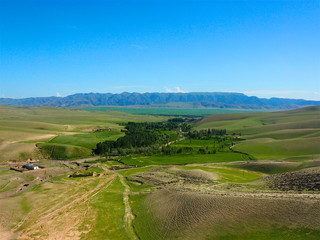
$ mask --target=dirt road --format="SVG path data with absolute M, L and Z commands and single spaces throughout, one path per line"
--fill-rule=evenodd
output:
M 126 224 L 126 229 L 131 239 L 136 240 L 138 239 L 133 228 L 132 223 L 134 216 L 132 213 L 132 212 L 129 201 L 130 188 L 128 184 L 126 182 L 124 178 L 121 174 L 117 174 L 117 175 L 120 179 L 121 184 L 123 185 L 125 189 L 123 193 L 123 200 L 125 207 L 125 211 L 124 220 Z

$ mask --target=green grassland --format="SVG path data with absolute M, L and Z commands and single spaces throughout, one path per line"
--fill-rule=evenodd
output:
M 97 107 L 84 107 L 79 109 L 90 111 L 102 111 L 102 112 L 110 110 L 115 111 L 123 112 L 133 114 L 146 115 L 169 116 L 177 116 L 198 117 L 202 117 L 207 115 L 216 114 L 242 113 L 243 112 L 253 112 L 255 111 L 245 110 L 240 110 L 222 109 L 200 108 L 202 109 L 196 108 L 179 108 L 169 107 L 165 108 L 157 107 L 148 107 L 150 108 L 142 107 L 138 108 L 130 107 L 116 107 L 104 106 L 101 106 Z
M 290 223 L 284 224 L 277 224 L 278 220 L 284 212 L 275 212 L 280 208 L 273 202 L 269 201 L 266 206 L 264 201 L 260 201 L 251 207 L 255 209 L 258 204 L 262 209 L 266 208 L 272 211 L 274 221 L 268 222 L 264 218 L 269 214 L 261 214 L 260 217 L 253 216 L 252 211 L 245 212 L 248 206 L 244 205 L 242 201 L 238 199 L 226 199 L 223 204 L 221 199 L 217 199 L 220 209 L 217 211 L 207 209 L 208 212 L 204 210 L 198 212 L 199 216 L 195 216 L 186 214 L 186 218 L 189 216 L 191 220 L 185 219 L 179 219 L 179 214 L 183 214 L 186 207 L 184 203 L 189 200 L 182 200 L 180 196 L 174 197 L 171 196 L 173 200 L 179 201 L 179 206 L 175 210 L 177 215 L 175 219 L 173 212 L 169 211 L 167 218 L 157 216 L 155 208 L 163 208 L 158 205 L 150 207 L 150 197 L 147 195 L 135 195 L 131 197 L 131 201 L 134 211 L 137 216 L 134 223 L 134 227 L 142 240 L 151 239 L 217 239 L 225 240 L 229 239 L 244 240 L 272 240 L 289 239 L 302 240 L 300 239 L 315 240 L 320 238 L 320 231 L 313 228 L 294 226 L 290 226 Z M 213 216 L 217 214 L 226 214 L 225 218 L 230 220 L 230 222 L 222 222 L 218 216 L 215 221 Z M 205 222 L 201 217 L 208 218 L 207 213 L 213 214 L 212 218 L 214 223 Z M 202 202 L 197 199 L 192 201 L 198 201 L 198 208 L 204 207 Z M 191 225 L 192 220 L 197 221 L 201 221 L 195 227 Z M 288 202 L 282 202 L 279 204 L 283 210 Z M 248 215 L 255 221 L 251 221 L 246 219 Z M 238 223 L 234 222 L 235 220 L 231 217 L 238 218 Z M 163 204 L 160 198 L 158 202 Z M 237 203 L 241 206 L 236 207 Z M 215 199 L 211 202 L 215 203 Z M 256 211 L 261 213 L 264 211 Z M 193 195 L 191 198 L 194 199 Z
M 216 145 L 216 140 L 212 139 L 208 140 L 190 139 L 185 139 L 187 140 L 183 140 L 176 143 L 172 144 L 172 146 L 179 147 L 196 147 L 213 146 L 215 143 Z
M 145 166 L 152 165 L 182 165 L 196 163 L 203 163 L 222 162 L 245 161 L 250 159 L 248 156 L 240 153 L 235 153 L 231 152 L 225 153 L 219 153 L 214 154 L 188 154 L 166 155 L 141 156 L 127 157 L 122 159 L 121 161 L 129 165 Z
M 42 182 L 38 181 L 19 193 L 13 195 L 7 199 L 0 199 L 0 216 L 6 216 L 9 212 L 13 212 L 4 227 L 8 229 L 15 229 L 20 226 L 16 231 L 24 238 L 45 238 L 49 236 L 59 237 L 59 233 L 79 239 L 130 239 L 125 221 L 126 209 L 124 202 L 124 186 L 116 174 L 121 174 L 129 186 L 130 193 L 129 202 L 134 218 L 132 227 L 138 239 L 146 240 L 153 239 L 265 239 L 277 240 L 286 235 L 290 239 L 318 239 L 320 231 L 316 223 L 319 217 L 316 213 L 320 208 L 318 202 L 300 199 L 274 198 L 258 197 L 259 192 L 249 195 L 240 195 L 247 192 L 246 188 L 250 185 L 249 191 L 254 190 L 260 179 L 271 173 L 256 165 L 267 163 L 270 169 L 275 169 L 279 162 L 243 161 L 241 162 L 196 164 L 188 165 L 178 165 L 150 166 L 120 170 L 116 173 L 109 172 L 102 176 L 88 177 L 67 178 L 65 172 L 61 175 L 57 172 L 50 178 Z M 313 161 L 305 162 L 281 162 L 281 167 L 288 171 L 320 166 L 320 163 Z M 84 172 L 92 171 L 103 173 L 105 168 L 111 162 L 101 159 L 87 162 L 91 167 Z M 15 179 L 18 173 L 10 171 L 3 171 L 4 179 Z M 241 191 L 239 196 L 231 194 L 236 189 Z M 223 194 L 216 194 L 214 189 L 223 190 Z M 133 180 L 140 176 L 142 184 Z M 59 166 L 59 162 L 53 161 L 54 166 Z M 34 172 L 33 180 L 37 175 L 41 172 Z M 113 176 L 113 180 L 103 184 L 107 180 Z M 257 166 L 250 168 L 249 164 Z
M 120 182 L 118 178 L 106 189 L 105 189 L 98 194 L 90 201 L 90 205 L 94 211 L 96 217 L 93 221 L 89 217 L 84 220 L 81 229 L 87 230 L 87 225 L 93 226 L 92 227 L 87 234 L 82 234 L 81 239 L 89 239 L 87 240 L 95 239 L 97 240 L 106 238 L 111 239 L 130 239 L 126 232 L 124 225 L 123 217 L 125 213 L 124 205 L 122 198 L 123 187 Z
M 118 131 L 112 130 L 111 131 L 107 130 L 105 131 L 92 132 L 84 134 L 66 135 L 61 135 L 54 138 L 49 141 L 49 143 L 70 145 L 84 147 L 90 149 L 91 149 L 95 148 L 97 143 L 102 141 L 111 140 L 115 140 L 120 137 L 124 135 L 123 133 Z
M 199 121 L 195 123 L 197 129 L 210 128 L 225 128 L 231 132 L 235 132 L 239 131 L 244 135 L 250 135 L 261 134 L 267 132 L 289 129 L 302 129 L 315 128 L 315 132 L 319 125 L 319 115 L 320 107 L 308 107 L 303 109 L 295 110 L 278 112 L 258 113 L 246 113 L 232 114 L 230 115 L 226 114 L 212 115 L 205 117 Z
M 223 146 L 225 147 L 220 146 L 220 144 L 218 140 L 214 139 L 207 140 L 193 139 L 187 139 L 175 143 L 170 146 L 177 147 L 191 147 L 196 151 L 200 148 L 216 149 L 220 149 L 220 148 L 227 152 L 229 152 L 230 151 L 228 147 L 228 145 L 232 146 L 232 142 L 233 142 L 237 141 L 233 139 L 228 139 L 223 141 Z
M 305 156 L 311 158 L 319 158 L 320 138 L 316 137 L 317 138 L 300 138 L 281 140 L 275 140 L 270 138 L 266 139 L 265 138 L 250 140 L 246 141 L 234 146 L 234 149 L 240 151 L 249 153 L 259 159 L 283 159 L 298 156 Z
M 227 114 L 213 115 L 206 117 L 195 123 L 196 129 L 213 128 L 225 128 L 230 133 L 236 133 L 241 135 L 248 140 L 235 145 L 234 150 L 250 154 L 260 160 L 267 159 L 308 159 L 319 158 L 320 140 L 319 136 L 320 126 L 320 107 L 308 107 L 301 109 L 288 111 L 268 113 L 253 113 Z
M 57 159 L 71 159 L 84 158 L 90 156 L 92 151 L 86 148 L 75 146 L 65 145 L 61 144 L 43 143 L 38 143 L 37 145 L 40 150 L 41 153 L 44 158 Z
M 115 111 L 96 112 L 62 108 L 40 107 L 20 107 L 0 106 L 0 161 L 17 160 L 25 160 L 30 157 L 35 158 L 42 158 L 41 151 L 35 147 L 35 143 L 49 143 L 40 145 L 49 148 L 56 143 L 59 149 L 62 145 L 66 149 L 59 152 L 71 153 L 76 146 L 82 152 L 79 156 L 85 157 L 90 156 L 89 152 L 97 142 L 105 140 L 112 140 L 122 136 L 121 130 L 123 124 L 129 121 L 135 121 L 139 122 L 146 121 L 164 121 L 166 117 L 134 115 Z M 106 129 L 106 131 L 98 132 L 92 132 L 97 129 Z M 60 158 L 69 157 L 63 154 Z
M 147 173 L 145 180 L 149 183 L 142 189 L 143 184 L 138 187 L 133 184 L 131 188 L 133 192 L 130 197 L 130 201 L 135 217 L 133 224 L 139 239 L 240 239 L 267 239 L 276 240 L 281 239 L 285 236 L 289 239 L 318 239 L 320 235 L 319 225 L 309 222 L 317 218 L 312 212 L 320 207 L 318 203 L 301 200 L 293 200 L 278 198 L 257 198 L 252 195 L 229 195 L 225 189 L 222 195 L 207 194 L 208 190 L 201 192 L 197 190 L 188 190 L 192 184 L 192 178 L 185 183 L 169 179 L 175 187 L 157 187 L 159 183 L 155 182 L 156 186 L 150 185 L 150 178 L 160 176 L 162 172 L 167 173 L 177 173 L 182 172 L 186 176 L 191 170 L 202 171 L 215 174 L 222 186 L 229 186 L 223 184 L 230 184 L 231 188 L 235 186 L 239 189 L 247 184 L 255 186 L 256 180 L 266 175 L 255 171 L 244 171 L 240 169 L 235 169 L 235 162 L 227 165 L 232 168 L 228 169 L 219 165 L 192 166 L 167 167 L 152 169 L 155 167 L 142 168 L 142 171 L 132 170 L 123 171 L 129 180 L 135 176 L 142 176 Z M 274 165 L 279 162 L 268 162 Z
M 121 112 L 109 111 L 104 112 L 94 111 L 73 110 L 61 108 L 17 108 L 0 106 L 0 156 L 6 160 L 16 160 L 18 156 L 26 158 L 30 149 L 43 157 L 40 165 L 47 168 L 20 173 L 9 169 L 9 163 L 0 164 L 0 239 L 132 239 L 132 231 L 140 240 L 159 239 L 258 239 L 320 239 L 320 205 L 318 192 L 298 191 L 292 190 L 288 192 L 271 189 L 267 184 L 267 179 L 274 174 L 293 173 L 300 170 L 307 171 L 319 171 L 320 163 L 320 131 L 319 106 L 290 111 L 270 113 L 251 113 L 215 114 L 194 122 L 195 129 L 218 128 L 226 128 L 229 133 L 240 133 L 245 140 L 239 141 L 230 150 L 231 142 L 227 143 L 228 149 L 214 153 L 202 154 L 198 153 L 197 148 L 212 147 L 217 143 L 214 139 L 209 140 L 187 139 L 171 143 L 170 148 L 191 147 L 196 150 L 191 153 L 173 154 L 143 153 L 105 158 L 67 161 L 52 161 L 48 159 L 76 159 L 91 156 L 91 150 L 98 141 L 115 140 L 124 134 L 120 131 L 126 121 L 162 121 L 168 118 L 145 115 L 141 116 Z M 116 170 L 110 170 L 113 165 L 135 165 L 138 167 Z M 133 213 L 132 223 L 128 222 L 130 217 L 128 209 Z M 253 160 L 244 152 L 252 155 L 258 160 Z M 20 148 L 18 152 L 13 151 L 15 147 Z

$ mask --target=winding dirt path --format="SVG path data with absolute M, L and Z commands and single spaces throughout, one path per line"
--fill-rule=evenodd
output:
M 126 229 L 130 238 L 134 240 L 138 240 L 132 225 L 132 221 L 134 220 L 134 216 L 132 213 L 132 212 L 129 201 L 130 188 L 128 184 L 125 181 L 124 177 L 120 174 L 116 173 L 119 178 L 121 183 L 124 187 L 125 189 L 123 193 L 123 200 L 125 207 L 125 211 L 124 220 L 127 227 Z

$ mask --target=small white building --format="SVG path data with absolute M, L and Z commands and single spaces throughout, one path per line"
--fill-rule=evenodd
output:
M 23 168 L 25 168 L 29 170 L 34 170 L 39 169 L 39 166 L 35 166 L 31 164 L 27 164 L 23 165 Z

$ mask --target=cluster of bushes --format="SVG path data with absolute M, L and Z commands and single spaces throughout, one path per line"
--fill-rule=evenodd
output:
M 216 138 L 218 136 L 222 136 L 226 135 L 226 129 L 207 129 L 198 131 L 197 130 L 191 131 L 188 132 L 188 138 L 193 139 L 208 140 L 214 138 Z
M 182 154 L 191 154 L 195 152 L 199 154 L 216 154 L 217 150 L 217 149 L 213 147 L 214 148 L 205 147 L 196 149 L 191 147 L 177 147 L 165 146 L 160 149 L 160 153 L 166 155 Z
M 125 129 L 124 131 L 133 132 L 139 132 L 143 130 L 150 130 L 167 131 L 182 130 L 183 132 L 187 132 L 191 130 L 191 125 L 186 123 L 187 119 L 183 118 L 174 118 L 164 122 L 142 122 L 144 123 L 129 122 L 126 124 Z
M 139 154 L 143 153 L 147 155 L 151 155 L 159 151 L 160 146 L 157 144 L 155 145 L 146 147 L 132 148 L 117 148 L 113 149 L 109 152 L 104 152 L 105 155 L 118 156 L 125 156 L 131 154 Z
M 204 148 L 199 148 L 198 151 L 199 154 L 216 154 L 217 151 L 216 148 L 208 149 L 210 148 L 206 147 Z
M 160 152 L 161 154 L 168 155 L 178 154 L 185 153 L 193 153 L 194 149 L 191 147 L 175 147 L 167 146 L 163 146 L 162 148 L 161 146 Z

